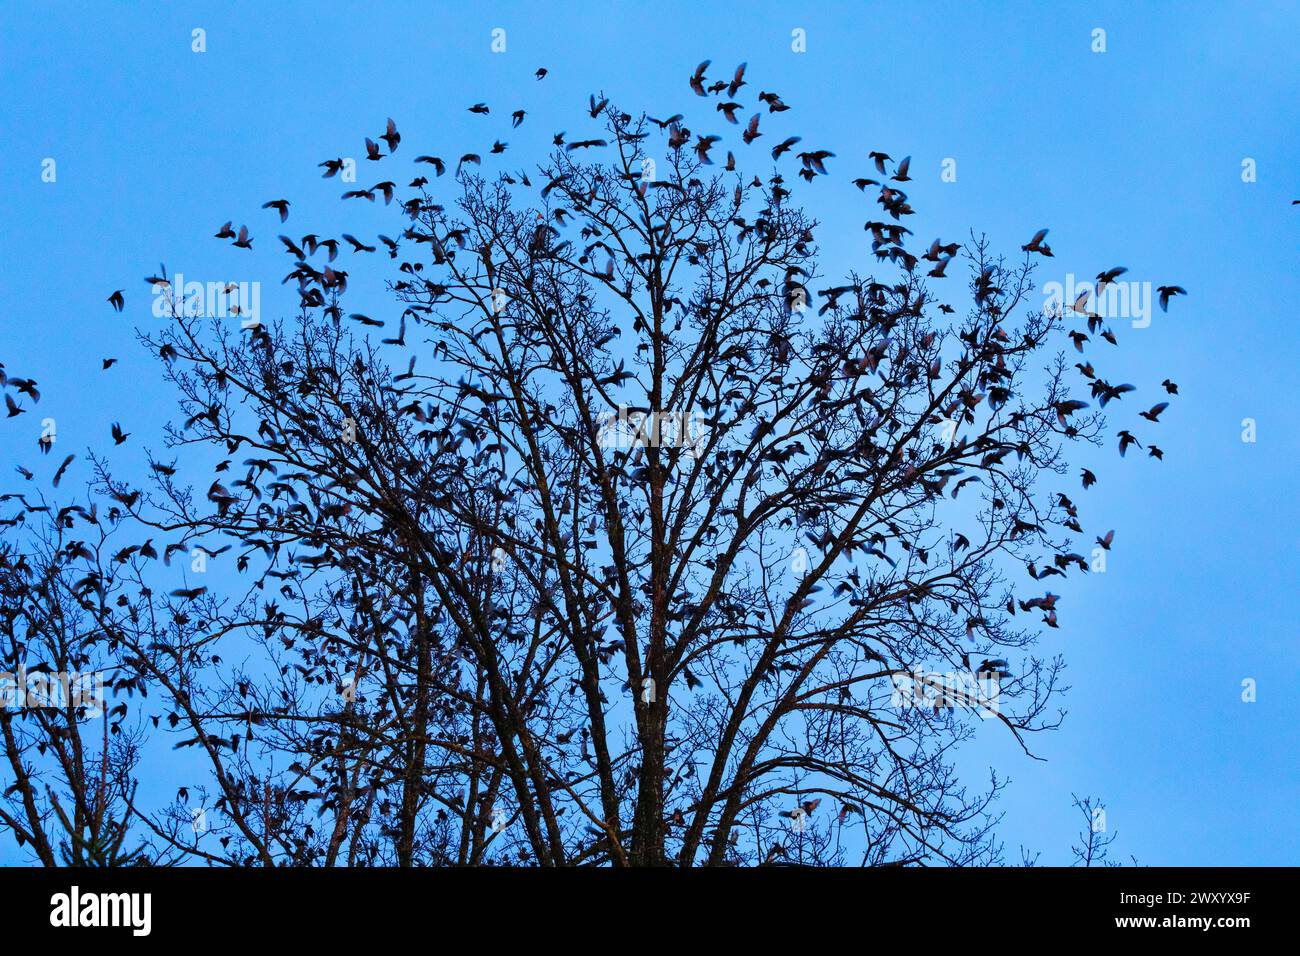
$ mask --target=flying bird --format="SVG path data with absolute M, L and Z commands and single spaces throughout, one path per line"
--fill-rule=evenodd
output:
M 390 154 L 395 152 L 401 140 L 401 136 L 397 129 L 393 120 L 388 117 L 385 131 L 380 138 L 384 140 L 388 146 Z
M 771 153 L 773 160 L 777 159 L 784 153 L 789 151 L 793 146 L 801 141 L 801 137 L 797 136 L 793 136 L 786 139 L 772 149 Z
M 69 466 L 75 458 L 75 455 L 69 454 L 64 460 L 57 470 L 53 478 L 52 483 L 53 487 L 57 488 L 64 474 Z
M 1031 252 L 1036 252 L 1046 257 L 1054 257 L 1050 247 L 1043 241 L 1049 232 L 1049 229 L 1045 228 L 1035 233 L 1029 242 L 1021 247 L 1023 251 Z
M 279 199 L 266 202 L 262 206 L 263 209 L 272 208 L 277 210 L 279 214 L 281 223 L 287 221 L 289 201 L 284 199 Z
M 1120 266 L 1110 269 L 1098 274 L 1096 278 L 1097 280 L 1096 291 L 1098 295 L 1110 284 L 1114 282 L 1117 277 L 1127 272 L 1128 268 Z
M 698 96 L 705 97 L 707 94 L 703 85 L 705 78 L 704 74 L 712 60 L 705 60 L 698 65 L 694 73 L 690 78 L 689 83 L 690 87 Z
M 1178 295 L 1187 295 L 1186 290 L 1180 286 L 1161 286 L 1156 289 L 1159 294 L 1159 302 L 1162 312 L 1167 312 L 1168 303 L 1171 297 Z

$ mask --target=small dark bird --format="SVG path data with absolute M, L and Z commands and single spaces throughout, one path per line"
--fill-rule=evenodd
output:
M 262 206 L 262 208 L 272 208 L 277 210 L 279 214 L 281 222 L 287 221 L 288 209 L 290 204 L 288 200 L 280 199 L 266 202 Z
M 524 109 L 520 109 L 512 112 L 512 128 L 517 128 L 522 122 L 526 114 Z
M 1081 471 L 1083 489 L 1086 489 L 1097 482 L 1096 475 L 1084 467 Z
M 1022 246 L 1023 251 L 1031 252 L 1036 252 L 1046 257 L 1054 257 L 1050 247 L 1043 241 L 1049 232 L 1049 229 L 1044 228 L 1035 233 L 1035 234 L 1028 243 Z
M 1169 402 L 1160 402 L 1147 411 L 1141 412 L 1140 416 L 1152 422 L 1158 422 L 1160 414 L 1169 406 Z
M 232 244 L 234 247 L 252 250 L 252 238 L 248 233 L 247 227 L 241 225 L 237 238 Z
M 1122 266 L 1110 269 L 1097 275 L 1097 280 L 1096 291 L 1098 295 L 1110 284 L 1114 282 L 1117 277 L 1127 272 L 1127 268 Z
M 705 97 L 707 94 L 703 84 L 705 78 L 704 74 L 711 63 L 711 60 L 705 60 L 699 64 L 689 80 L 690 87 L 698 96 Z
M 795 136 L 788 138 L 773 148 L 771 152 L 772 157 L 775 161 L 784 153 L 789 151 L 793 146 L 801 141 L 801 137 Z
M 64 474 L 69 466 L 75 458 L 75 455 L 69 454 L 64 460 L 57 470 L 53 478 L 52 483 L 53 487 L 57 488 Z
M 114 439 L 116 445 L 120 445 L 124 443 L 129 436 L 129 433 L 124 433 L 119 423 L 113 423 L 111 430 L 112 436 Z
M 470 112 L 478 115 L 482 115 L 490 113 L 490 109 L 486 104 L 479 102 L 467 109 Z
M 1159 460 L 1163 460 L 1163 453 L 1161 449 L 1153 444 L 1148 447 L 1148 455 Z
M 1157 288 L 1159 295 L 1159 303 L 1162 310 L 1167 312 L 1167 306 L 1171 297 L 1178 295 L 1187 295 L 1186 290 L 1180 286 L 1161 286 Z
M 1131 433 L 1126 430 L 1122 430 L 1118 432 L 1119 442 L 1119 451 L 1122 458 L 1125 454 L 1127 449 L 1130 445 L 1135 445 L 1140 448 L 1143 447 Z
M 392 118 L 387 118 L 386 132 L 379 137 L 384 140 L 388 146 L 390 154 L 395 152 L 401 140 L 401 136 L 396 127 Z
M 107 358 L 102 360 L 102 370 L 107 370 L 114 364 L 118 361 L 116 358 Z
M 434 156 L 425 155 L 416 157 L 416 162 L 421 163 L 427 163 L 433 165 L 438 176 L 442 176 L 445 171 L 445 165 L 442 159 Z
M 117 312 L 121 312 L 124 307 L 124 299 L 123 290 L 116 290 L 109 296 L 107 300 Z
M 1169 379 L 1165 379 L 1162 383 L 1163 386 L 1169 394 L 1178 395 L 1178 386 Z
M 1105 550 L 1109 551 L 1115 535 L 1115 532 L 1112 528 L 1105 536 L 1096 538 L 1096 543 Z
M 545 68 L 540 68 L 536 71 L 535 76 L 538 81 L 542 80 L 548 73 L 548 70 Z

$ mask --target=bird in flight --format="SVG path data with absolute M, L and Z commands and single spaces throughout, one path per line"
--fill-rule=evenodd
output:
M 1156 290 L 1159 294 L 1159 302 L 1162 312 L 1167 312 L 1168 303 L 1171 297 L 1178 295 L 1187 295 L 1186 290 L 1180 286 L 1161 286 Z
M 278 199 L 269 201 L 263 204 L 261 208 L 272 208 L 278 211 L 282 223 L 287 220 L 288 214 L 289 201 L 284 199 Z
M 1021 247 L 1023 251 L 1031 252 L 1036 252 L 1046 257 L 1054 257 L 1050 247 L 1043 241 L 1049 232 L 1049 229 L 1044 228 L 1035 233 L 1029 242 Z

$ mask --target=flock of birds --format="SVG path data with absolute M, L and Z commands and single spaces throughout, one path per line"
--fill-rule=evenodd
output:
M 894 261 L 910 272 L 923 260 L 932 263 L 927 276 L 942 279 L 950 262 L 958 255 L 961 245 L 936 239 L 919 259 L 904 248 L 905 237 L 912 234 L 901 221 L 913 212 L 901 185 L 910 181 L 910 156 L 895 163 L 887 153 L 875 150 L 868 155 L 876 175 L 853 178 L 852 183 L 860 190 L 878 186 L 877 201 L 889 218 L 865 222 L 875 257 Z M 337 321 L 342 319 L 338 305 L 328 305 L 323 290 L 346 288 L 347 272 L 334 266 L 341 240 L 310 234 L 294 239 L 282 234 L 277 237 L 296 265 L 288 278 L 297 278 L 304 305 L 321 307 Z M 1089 303 L 1129 270 L 1121 266 L 1098 273 L 1095 285 L 1059 311 L 1058 319 L 1069 313 L 1085 321 L 1083 328 L 1067 333 L 1079 354 L 1093 334 L 1115 345 L 1116 337 Z M 718 99 L 714 109 L 728 123 L 739 126 L 744 107 L 736 97 L 747 84 L 743 62 L 727 78 L 710 81 L 707 72 L 712 62 L 704 60 L 687 79 L 695 96 Z M 1136 390 L 1130 383 L 1112 384 L 1098 375 L 1091 361 L 1081 361 L 1074 366 L 1089 382 L 1090 395 L 1102 408 Z M 764 106 L 769 116 L 791 109 L 777 92 L 760 91 L 758 108 L 745 123 L 740 139 L 748 146 L 760 138 Z M 380 162 L 396 153 L 403 137 L 391 117 L 382 132 L 364 141 L 366 161 Z M 0 364 L 0 386 L 4 387 L 8 418 L 25 412 L 10 390 L 35 402 L 41 397 L 34 380 L 6 376 Z M 828 174 L 827 163 L 836 154 L 823 148 L 794 153 L 800 164 L 799 175 L 809 181 Z M 680 113 L 664 119 L 646 118 L 667 134 L 671 150 L 688 148 L 692 135 Z M 344 191 L 342 198 L 393 201 L 398 186 L 393 180 L 383 180 L 367 188 Z M 214 234 L 236 248 L 251 250 L 254 242 L 248 226 L 228 220 Z M 570 152 L 608 146 L 607 140 L 596 138 L 570 140 L 561 132 L 554 135 L 553 144 Z M 1040 570 L 1029 564 L 1030 575 L 1036 578 L 1062 573 L 1074 563 L 1086 564 L 1080 555 L 1057 555 L 1053 565 Z M 1066 398 L 1055 405 L 1058 422 L 1071 435 L 1070 416 L 1090 406 L 1088 402 Z M 711 151 L 723 137 L 698 133 L 692 149 L 702 165 L 713 165 Z M 1020 602 L 1021 610 L 1041 609 L 1049 626 L 1055 626 L 1055 595 Z M 1054 257 L 1043 228 L 1021 247 L 1025 253 Z M 378 236 L 391 257 L 396 259 L 401 239 L 429 241 L 409 227 L 400 239 Z M 800 136 L 788 136 L 769 150 L 776 162 L 803 142 Z M 819 312 L 835 307 L 839 297 L 857 287 L 846 284 L 817 293 L 827 300 Z M 1172 298 L 1187 294 L 1180 285 L 1158 286 L 1160 308 L 1166 312 Z M 340 239 L 355 253 L 374 253 L 379 248 L 345 232 Z M 291 202 L 273 198 L 261 206 L 287 223 Z M 449 165 L 438 156 L 420 155 L 413 160 L 443 176 Z M 1127 428 L 1118 432 L 1119 454 L 1144 446 Z M 591 95 L 587 103 L 589 116 L 597 120 L 610 106 L 607 98 Z M 333 178 L 346 167 L 343 157 L 321 161 L 322 178 Z M 1170 403 L 1162 400 L 1139 414 L 1144 420 L 1157 424 Z M 991 269 L 976 279 L 976 301 L 993 291 Z M 1081 533 L 1073 503 L 1063 493 L 1058 500 L 1069 516 L 1066 525 Z M 119 313 L 125 308 L 125 292 L 115 289 L 106 301 Z M 461 155 L 456 170 L 483 162 L 479 152 Z M 402 204 L 412 221 L 423 207 L 418 197 Z M 117 423 L 112 424 L 114 445 L 121 445 L 131 436 Z M 368 326 L 384 326 L 383 322 L 357 312 L 347 317 Z M 490 116 L 491 108 L 481 101 L 467 108 L 472 115 Z M 69 454 L 53 477 L 56 488 L 75 456 Z M 1085 490 L 1096 483 L 1096 474 L 1085 467 L 1080 474 Z M 165 270 L 145 280 L 153 287 L 168 284 Z M 525 109 L 511 112 L 512 129 L 524 123 Z M 1167 395 L 1178 395 L 1178 386 L 1167 378 L 1161 383 Z M 1164 453 L 1154 444 L 1145 446 L 1149 456 L 1160 460 Z M 1096 540 L 1100 547 L 1109 550 L 1114 531 Z M 405 344 L 405 314 L 400 334 L 385 343 Z M 42 453 L 50 452 L 53 441 L 43 436 L 39 443 Z M 499 155 L 508 145 L 497 139 L 489 152 Z M 724 169 L 736 169 L 735 155 L 728 151 Z M 322 252 L 328 257 L 319 269 L 310 262 Z M 428 183 L 420 175 L 409 186 L 418 189 Z M 102 369 L 108 370 L 117 360 L 105 358 Z M 548 74 L 544 68 L 536 71 L 538 82 Z M 32 473 L 20 466 L 19 472 L 30 481 Z M 780 174 L 773 176 L 774 189 L 780 189 Z M 235 501 L 227 493 L 212 500 Z M 525 172 L 519 173 L 524 185 L 531 185 Z M 645 137 L 643 133 L 628 134 L 633 140 Z M 619 114 L 625 124 L 632 117 Z
M 919 259 L 903 247 L 910 233 L 901 220 L 914 212 L 901 185 L 910 182 L 910 156 L 896 162 L 882 150 L 868 154 L 874 174 L 851 179 L 860 191 L 878 187 L 877 201 L 889 218 L 865 222 L 875 257 L 894 261 L 910 272 L 923 260 L 931 264 L 926 276 L 941 280 L 961 246 L 935 239 Z M 282 234 L 277 238 L 296 264 L 289 278 L 297 278 L 304 304 L 322 308 L 338 322 L 340 307 L 328 304 L 322 290 L 345 290 L 347 271 L 333 267 L 343 242 L 355 253 L 375 253 L 380 247 L 344 232 L 338 240 L 309 233 L 296 239 Z M 1129 270 L 1121 266 L 1098 273 L 1095 285 L 1060 310 L 1058 319 L 1070 314 L 1084 321 L 1084 328 L 1067 332 L 1079 354 L 1094 335 L 1116 346 L 1118 342 L 1102 315 L 1088 306 Z M 746 83 L 746 64 L 742 63 L 725 79 L 709 80 L 707 59 L 688 78 L 689 89 L 698 97 L 717 99 L 714 110 L 729 124 L 740 127 L 745 106 L 736 98 Z M 712 151 L 723 139 L 717 134 L 692 134 L 680 112 L 665 119 L 646 118 L 667 134 L 670 150 L 691 149 L 701 165 L 714 165 Z M 809 182 L 829 174 L 827 164 L 836 154 L 823 148 L 794 152 L 802 137 L 786 136 L 769 150 L 774 163 L 791 152 L 799 162 L 798 176 Z M 0 382 L 9 419 L 25 413 L 21 397 L 36 403 L 41 397 L 35 380 L 8 376 L 0 363 Z M 763 136 L 764 107 L 769 117 L 791 109 L 777 92 L 760 91 L 758 109 L 744 121 L 740 139 L 748 147 Z M 1111 384 L 1099 375 L 1090 360 L 1074 366 L 1089 383 L 1090 396 L 1102 408 L 1137 390 L 1131 383 Z M 381 133 L 364 139 L 365 160 L 378 163 L 396 153 L 403 137 L 391 117 Z M 1058 553 L 1046 568 L 1029 561 L 1027 571 L 1036 580 L 1064 574 L 1072 565 L 1087 570 L 1087 560 L 1080 554 Z M 1056 595 L 1049 591 L 1044 596 L 1008 602 L 1007 612 L 1039 610 L 1048 626 L 1057 627 Z M 341 199 L 393 202 L 399 186 L 386 178 L 368 187 L 344 191 Z M 248 226 L 228 220 L 213 234 L 236 248 L 252 251 L 254 242 Z M 551 142 L 569 152 L 608 147 L 605 138 L 569 139 L 560 131 Z M 1059 424 L 1070 434 L 1069 417 L 1089 407 L 1088 402 L 1067 398 L 1054 406 Z M 395 260 L 402 240 L 429 241 L 409 227 L 398 240 L 382 234 L 377 239 Z M 1027 254 L 1054 257 L 1043 228 L 1021 247 Z M 1068 514 L 1064 526 L 1082 534 L 1075 505 L 1066 494 L 1057 494 L 1057 504 Z M 119 553 L 115 560 L 159 557 L 150 540 Z M 207 494 L 224 511 L 239 499 L 216 481 Z M 857 286 L 848 285 L 822 290 L 823 314 Z M 1157 288 L 1160 309 L 1167 312 L 1171 299 L 1187 294 L 1181 285 L 1162 285 Z M 441 178 L 449 164 L 436 155 L 418 155 L 413 160 Z M 1126 428 L 1117 432 L 1119 455 L 1144 445 Z M 273 198 L 261 205 L 287 223 L 291 202 Z M 343 157 L 321 161 L 322 178 L 334 178 L 346 167 Z M 1009 676 L 1007 661 L 996 659 L 978 664 L 978 672 Z M 1166 399 L 1139 413 L 1141 418 L 1156 425 L 1170 404 Z M 590 96 L 587 114 L 595 120 L 608 108 L 608 98 Z M 469 151 L 458 158 L 455 171 L 482 163 L 482 154 Z M 54 473 L 52 484 L 57 488 L 76 456 L 69 453 Z M 174 590 L 171 596 L 194 601 L 207 590 L 203 587 Z M 98 521 L 95 509 L 69 505 L 59 516 L 76 512 L 91 521 Z M 118 289 L 106 301 L 119 314 L 125 309 L 125 292 Z M 110 432 L 115 445 L 123 445 L 131 436 L 115 421 Z M 992 276 L 987 270 L 976 282 L 977 298 L 991 289 Z M 349 313 L 348 318 L 367 326 L 381 327 L 385 323 L 360 313 Z M 813 814 L 820 801 L 812 799 L 786 815 Z M 413 221 L 423 205 L 419 198 L 401 204 Z M 1094 539 L 1101 550 L 1111 550 L 1115 530 Z M 20 495 L 3 495 L 0 500 L 20 498 L 27 511 L 49 511 L 47 506 L 31 505 Z M 1084 467 L 1080 474 L 1084 490 L 1096 483 L 1096 474 Z M 165 270 L 145 280 L 153 287 L 169 285 Z M 491 108 L 480 101 L 467 109 L 473 115 L 490 116 Z M 510 113 L 511 129 L 517 129 L 526 119 L 525 109 Z M 1178 395 L 1178 386 L 1167 377 L 1161 384 L 1167 396 Z M 509 145 L 497 138 L 487 152 L 502 155 Z M 405 343 L 405 313 L 399 335 L 383 342 L 398 345 Z M 52 450 L 53 436 L 42 436 L 38 443 L 43 454 Z M 1161 460 L 1163 452 L 1156 444 L 1145 445 L 1148 456 Z M 724 170 L 736 170 L 736 156 L 728 150 Z M 429 182 L 419 175 L 408 185 L 417 190 Z M 182 545 L 171 545 L 163 556 L 166 563 Z M 323 252 L 327 258 L 319 269 L 310 262 Z M 101 367 L 107 372 L 118 360 L 105 357 Z M 20 465 L 17 471 L 30 482 L 34 473 Z M 781 195 L 781 176 L 773 176 L 774 192 Z M 21 518 L 0 519 L 0 526 L 15 525 Z M 129 508 L 138 491 L 119 500 Z M 250 461 L 245 463 L 275 470 L 269 462 Z M 170 475 L 175 470 L 155 463 L 154 469 Z M 548 75 L 544 67 L 535 71 L 538 82 Z M 531 185 L 526 172 L 518 173 L 523 185 Z M 634 140 L 645 134 L 627 134 Z

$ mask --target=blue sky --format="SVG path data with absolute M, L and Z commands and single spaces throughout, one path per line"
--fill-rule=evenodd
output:
M 1300 13 L 1293 4 L 1070 3 L 901 4 L 479 3 L 464 11 L 439 3 L 8 3 L 1 6 L 0 183 L 7 223 L 0 233 L 0 362 L 42 385 L 41 412 L 0 429 L 0 461 L 32 462 L 40 416 L 54 416 L 68 449 L 107 448 L 109 423 L 121 420 L 146 437 L 171 415 L 172 399 L 156 364 L 131 341 L 131 326 L 149 322 L 147 276 L 160 262 L 199 278 L 238 277 L 242 253 L 210 238 L 223 221 L 248 222 L 260 250 L 271 248 L 280 225 L 260 203 L 283 195 L 293 201 L 294 232 L 389 231 L 392 211 L 341 207 L 337 182 L 318 178 L 318 161 L 361 153 L 360 140 L 396 118 L 405 150 L 451 156 L 499 137 L 512 145 L 498 168 L 516 168 L 558 129 L 583 129 L 586 95 L 600 88 L 624 109 L 662 115 L 695 106 L 685 79 L 702 58 L 722 67 L 748 60 L 752 89 L 776 89 L 794 108 L 782 125 L 837 153 L 830 166 L 841 186 L 803 191 L 823 227 L 828 266 L 870 268 L 861 223 L 870 205 L 842 181 L 867 172 L 869 150 L 911 156 L 916 234 L 961 240 L 972 228 L 1009 253 L 1046 225 L 1055 254 L 1038 275 L 1045 282 L 1125 264 L 1137 281 L 1183 284 L 1191 294 L 1142 330 L 1120 326 L 1112 380 L 1136 382 L 1146 408 L 1167 374 L 1182 390 L 1159 426 L 1165 461 L 1100 454 L 1102 482 L 1087 494 L 1093 522 L 1119 529 L 1107 572 L 1066 586 L 1061 630 L 1047 633 L 1042 649 L 1068 659 L 1065 728 L 1033 741 L 1043 762 L 1030 761 L 990 726 L 962 759 L 977 781 L 990 763 L 1012 778 L 1002 833 L 1012 858 L 1022 843 L 1061 863 L 1078 824 L 1070 792 L 1104 796 L 1119 850 L 1149 864 L 1298 864 L 1300 645 L 1290 607 L 1300 556 L 1300 510 L 1291 480 L 1300 445 L 1287 407 L 1298 365 L 1294 302 L 1300 301 L 1300 129 L 1293 121 L 1300 92 L 1294 49 Z M 262 310 L 275 315 L 279 277 L 265 276 Z M 480 99 L 493 105 L 491 132 L 465 109 Z M 116 288 L 127 290 L 127 313 L 116 315 L 103 300 Z M 530 115 L 521 130 L 509 131 L 507 113 L 522 106 Z M 1241 702 L 1242 679 L 1257 680 L 1258 702 Z M 491 52 L 491 30 L 506 29 L 506 53 Z M 192 29 L 206 30 L 206 53 L 191 52 Z M 791 51 L 793 29 L 806 30 L 807 52 Z M 940 181 L 943 160 L 956 159 L 956 182 Z M 1241 441 L 1244 418 L 1256 420 L 1257 442 Z M 44 159 L 57 161 L 57 181 L 42 182 Z M 1106 52 L 1092 52 L 1095 28 L 1106 30 Z M 1243 160 L 1253 159 L 1257 181 L 1243 182 Z M 160 790 L 180 772 L 157 768 Z

